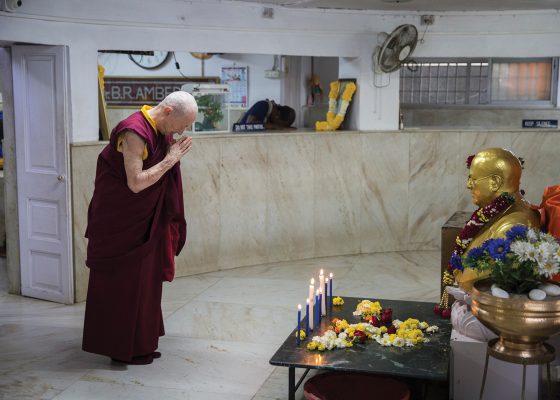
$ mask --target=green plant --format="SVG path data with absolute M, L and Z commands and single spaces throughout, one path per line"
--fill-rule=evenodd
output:
M 223 114 L 221 104 L 213 95 L 207 94 L 208 95 L 203 95 L 197 98 L 197 102 L 198 106 L 204 117 L 202 124 L 203 129 L 214 129 L 217 123 L 222 120 Z

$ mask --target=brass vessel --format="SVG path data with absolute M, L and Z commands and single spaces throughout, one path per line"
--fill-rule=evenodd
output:
M 484 279 L 474 283 L 472 294 L 472 313 L 487 327 L 493 331 L 499 336 L 499 340 L 490 344 L 489 351 L 492 355 L 506 361 L 527 364 L 537 364 L 551 361 L 554 357 L 554 351 L 549 344 L 543 343 L 551 336 L 560 332 L 560 301 L 559 297 L 547 298 L 542 301 L 536 301 L 525 298 L 516 298 L 504 299 L 493 296 L 490 291 L 492 279 Z

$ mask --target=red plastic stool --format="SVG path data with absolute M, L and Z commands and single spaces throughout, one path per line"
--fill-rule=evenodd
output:
M 410 400 L 410 391 L 406 384 L 392 378 L 367 374 L 357 374 L 332 372 L 334 373 L 325 373 L 317 375 L 307 380 L 304 385 L 304 398 L 308 400 L 353 400 L 357 399 L 370 400 L 378 399 L 387 400 Z

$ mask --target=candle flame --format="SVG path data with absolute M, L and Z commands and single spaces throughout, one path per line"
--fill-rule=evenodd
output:
M 323 275 L 323 269 L 320 270 L 320 275 Z
M 333 273 L 330 273 L 330 277 L 332 281 Z
M 311 277 L 310 284 L 313 285 L 314 285 L 314 281 L 315 282 L 313 277 L 312 279 Z
M 316 290 L 316 295 L 320 294 L 319 293 L 319 289 Z
M 307 298 L 306 301 L 307 304 L 309 304 L 309 298 Z
M 300 312 L 301 308 L 301 304 L 298 304 L 298 309 Z
M 328 283 L 329 282 L 329 278 L 326 278 L 325 283 Z
M 321 287 L 319 290 L 320 294 L 322 294 L 323 290 Z

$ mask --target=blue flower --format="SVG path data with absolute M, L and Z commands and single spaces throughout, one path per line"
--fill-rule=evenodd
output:
M 513 227 L 506 233 L 506 237 L 509 241 L 513 241 L 519 239 L 525 239 L 527 234 L 528 229 L 527 226 L 521 225 L 517 225 Z
M 478 247 L 470 250 L 467 254 L 467 258 L 474 260 L 476 260 L 480 258 L 484 255 L 484 250 L 482 247 Z
M 503 261 L 506 257 L 506 256 L 510 249 L 511 242 L 508 240 L 500 238 L 492 239 L 485 242 L 488 253 L 493 259 Z
M 463 271 L 463 267 L 462 262 L 460 255 L 455 252 L 454 251 L 449 261 L 449 265 L 453 268 L 451 269 L 456 269 L 462 271 Z

